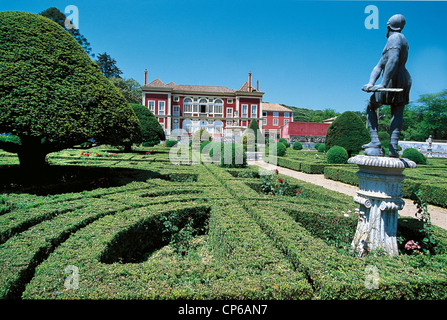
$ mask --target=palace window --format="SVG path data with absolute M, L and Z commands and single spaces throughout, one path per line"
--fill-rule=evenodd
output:
M 221 99 L 217 99 L 214 104 L 214 113 L 217 114 L 223 114 L 223 101 Z
M 173 107 L 173 116 L 180 116 L 180 106 L 176 105 L 174 106 Z
M 186 113 L 192 113 L 192 109 L 193 105 L 192 103 L 192 99 L 188 98 L 186 98 L 185 100 L 184 98 L 183 107 L 183 112 Z
M 208 104 L 206 99 L 201 99 L 199 102 L 199 107 L 200 113 L 207 113 L 207 108 Z
M 285 112 L 284 115 L 284 117 L 289 118 L 290 117 L 290 113 L 289 112 Z
M 149 102 L 148 100 L 148 109 L 153 113 L 155 113 L 155 101 L 150 100 Z
M 251 116 L 252 118 L 256 118 L 257 116 L 257 105 L 251 105 Z
M 228 118 L 232 118 L 233 116 L 233 108 L 228 108 L 226 109 L 227 115 Z
M 263 118 L 263 125 L 267 125 L 267 119 L 265 118 Z
M 158 114 L 160 115 L 164 115 L 165 113 L 165 101 L 159 101 L 158 104 Z
M 273 119 L 273 124 L 274 126 L 278 126 L 278 119 L 276 118 Z
M 279 112 L 273 112 L 273 117 L 279 117 Z
M 241 116 L 246 118 L 247 116 L 248 118 L 248 106 L 247 104 L 243 104 L 242 107 L 242 111 Z
M 289 121 L 289 119 L 284 119 L 284 125 L 286 125 Z

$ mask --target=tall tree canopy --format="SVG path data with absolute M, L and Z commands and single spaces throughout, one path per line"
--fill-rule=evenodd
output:
M 8 132 L 20 138 L 20 142 L 8 151 L 18 153 L 21 167 L 36 169 L 44 164 L 46 154 L 69 147 L 92 138 L 101 143 L 116 145 L 141 141 L 140 123 L 134 112 L 123 96 L 109 80 L 105 78 L 97 66 L 74 38 L 55 22 L 36 14 L 9 11 L 0 13 L 0 132 Z
M 111 77 L 109 80 L 114 84 L 123 95 L 129 103 L 131 103 L 140 104 L 142 99 L 142 93 L 141 84 L 136 81 L 136 80 L 132 78 L 124 80 L 125 79 L 115 77 Z
M 116 60 L 111 57 L 110 55 L 105 52 L 101 54 L 98 54 L 96 61 L 100 69 L 103 73 L 106 78 L 116 77 L 117 78 L 121 78 L 120 74 L 124 73 L 118 68 L 116 64 Z

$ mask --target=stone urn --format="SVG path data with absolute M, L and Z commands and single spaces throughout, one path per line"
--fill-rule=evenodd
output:
M 416 163 L 408 159 L 402 158 L 380 157 L 359 155 L 349 159 L 348 163 L 358 164 L 359 168 L 357 175 L 359 179 L 359 189 L 356 196 L 354 197 L 354 201 L 359 204 L 357 229 L 351 245 L 353 251 L 356 255 L 361 257 L 373 251 L 382 250 L 391 255 L 398 255 L 398 251 L 396 235 L 397 229 L 398 210 L 403 209 L 405 203 L 402 199 L 401 188 L 401 184 L 405 177 L 402 172 L 407 168 L 416 168 Z

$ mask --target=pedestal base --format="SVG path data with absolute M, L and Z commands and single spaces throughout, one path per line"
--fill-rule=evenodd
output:
M 391 255 L 398 255 L 397 241 L 396 239 L 398 211 L 404 207 L 404 203 L 401 192 L 401 183 L 405 177 L 402 173 L 405 168 L 415 168 L 416 164 L 412 161 L 407 159 L 384 157 L 365 156 L 359 155 L 348 160 L 348 163 L 356 163 L 359 167 L 357 174 L 359 178 L 359 189 L 356 196 L 354 197 L 354 201 L 359 204 L 358 214 L 359 218 L 355 235 L 351 245 L 354 253 L 359 256 L 363 256 L 373 251 L 382 250 Z

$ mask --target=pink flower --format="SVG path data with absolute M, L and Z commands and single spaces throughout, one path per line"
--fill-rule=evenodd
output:
M 147 151 L 146 154 L 147 155 L 150 153 Z
M 277 174 L 279 174 L 279 170 L 277 169 L 276 169 L 273 171 Z
M 279 178 L 278 181 L 279 183 L 283 183 L 284 182 L 283 179 Z
M 300 190 L 296 190 L 296 194 L 301 194 L 303 192 Z
M 408 250 L 417 250 L 421 249 L 420 245 L 416 242 L 412 240 L 408 241 L 405 245 L 405 249 Z

